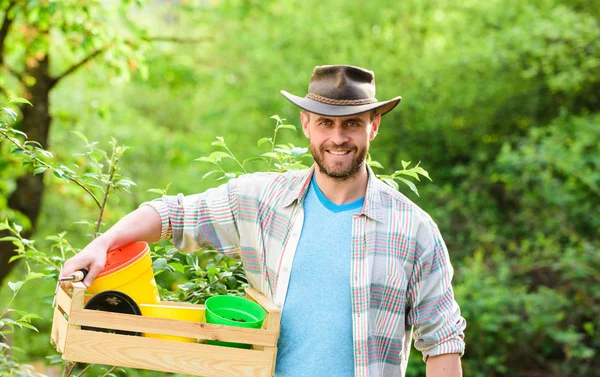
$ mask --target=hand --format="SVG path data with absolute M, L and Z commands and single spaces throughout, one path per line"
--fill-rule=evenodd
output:
M 73 257 L 67 260 L 62 268 L 61 277 L 68 277 L 76 271 L 79 270 L 86 270 L 88 271 L 87 275 L 83 281 L 83 283 L 87 288 L 91 285 L 96 277 L 104 267 L 106 263 L 106 259 L 109 248 L 109 244 L 100 237 L 99 237 L 86 246 L 85 248 Z M 66 282 L 62 282 L 61 285 L 66 289 Z

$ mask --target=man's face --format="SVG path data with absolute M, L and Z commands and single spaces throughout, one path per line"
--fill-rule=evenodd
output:
M 302 112 L 301 119 L 304 133 L 310 140 L 310 146 L 311 152 L 321 172 L 330 177 L 339 180 L 344 180 L 351 177 L 363 168 L 365 159 L 369 149 L 370 141 L 374 139 L 380 123 L 380 115 L 375 116 L 372 120 L 369 112 L 345 117 L 334 117 Z

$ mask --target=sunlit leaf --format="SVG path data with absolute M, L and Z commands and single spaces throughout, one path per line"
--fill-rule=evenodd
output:
M 215 151 L 210 154 L 209 157 L 210 158 L 217 162 L 224 158 L 228 158 L 232 159 L 233 157 L 229 154 L 225 152 L 219 151 Z
M 418 191 L 416 185 L 412 182 L 406 179 L 399 177 L 397 177 L 395 178 L 403 182 L 418 196 L 419 196 Z
M 26 99 L 19 97 L 11 97 L 8 102 L 11 103 L 21 103 L 28 104 L 32 106 L 32 104 Z
M 294 125 L 288 124 L 282 124 L 278 126 L 277 125 L 277 129 L 290 129 L 296 131 L 296 127 Z
M 272 142 L 272 138 L 269 138 L 266 137 L 259 139 L 257 143 L 258 148 L 259 147 L 263 144 L 267 142 Z
M 12 121 L 16 121 L 17 117 L 17 113 L 15 111 L 8 107 L 3 107 L 3 110 L 14 120 Z
M 86 136 L 82 133 L 74 130 L 70 132 L 72 133 L 80 138 L 86 145 L 86 147 L 90 145 L 90 144 Z
M 34 168 L 33 174 L 35 175 L 40 174 L 46 171 L 47 168 L 44 166 L 40 167 L 39 167 L 35 169 Z
M 23 283 L 23 281 L 20 281 L 16 282 L 8 282 L 8 285 L 13 292 L 17 292 L 19 290 Z
M 268 152 L 261 154 L 261 156 L 272 158 L 278 159 L 279 157 L 280 156 L 273 152 Z

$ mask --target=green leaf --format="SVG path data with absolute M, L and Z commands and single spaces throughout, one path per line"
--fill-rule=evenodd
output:
M 273 152 L 268 152 L 261 154 L 261 156 L 272 158 L 278 159 L 279 157 L 279 155 Z
M 0 342 L 0 349 L 10 349 L 10 346 L 8 344 Z M 0 321 L 0 325 L 1 323 L 0 330 L 3 326 L 4 328 L 4 322 L 2 321 Z M 62 363 L 62 358 L 61 361 Z
M 233 157 L 229 154 L 225 152 L 219 151 L 215 151 L 210 154 L 209 157 L 210 158 L 217 162 L 224 158 L 228 158 L 232 159 Z
M 14 129 L 10 129 L 13 130 L 11 131 L 15 133 L 23 136 L 27 139 L 28 137 L 26 133 L 19 130 Z M 30 142 L 25 142 L 25 144 L 27 144 Z
M 277 129 L 291 129 L 295 131 L 296 131 L 296 127 L 294 125 L 288 124 L 282 124 L 278 126 Z
M 419 174 L 428 178 L 431 182 L 432 180 L 429 175 L 427 171 L 424 169 L 420 167 L 415 167 L 413 170 Z
M 26 276 L 25 280 L 26 282 L 32 280 L 42 278 L 46 276 L 45 274 L 37 272 L 31 272 Z
M 40 167 L 39 167 L 35 169 L 34 170 L 33 174 L 35 175 L 40 174 L 46 171 L 47 168 L 44 166 Z
M 192 266 L 196 269 L 200 268 L 199 267 L 198 262 L 198 256 L 194 254 L 186 254 L 186 261 L 188 265 Z
M 259 147 L 263 144 L 267 142 L 272 142 L 272 138 L 269 138 L 266 137 L 259 139 L 257 143 L 258 148 Z
M 216 137 L 217 140 L 212 142 L 211 145 L 216 146 L 220 146 L 225 147 L 226 145 L 226 144 L 223 137 L 219 136 Z
M 401 163 L 403 167 L 403 169 L 407 169 L 405 168 L 410 165 L 411 162 L 409 162 L 411 161 L 407 162 L 403 160 L 402 159 Z
M 11 257 L 8 262 L 10 263 L 14 261 L 22 258 L 26 256 L 23 255 L 15 255 Z
M 155 271 L 164 269 L 167 265 L 167 260 L 164 258 L 158 258 L 153 262 L 152 267 Z
M 16 237 L 10 236 L 5 236 L 7 237 L 2 237 L 1 236 L 0 241 L 7 241 L 16 242 L 20 242 L 20 239 Z
M 128 187 L 133 186 L 137 186 L 136 183 L 130 180 L 126 179 L 122 179 L 118 181 L 117 184 L 121 186 Z
M 269 118 L 273 119 L 277 120 L 275 121 L 281 122 L 282 120 L 278 115 L 274 115 Z
M 88 146 L 90 145 L 89 141 L 86 136 L 82 133 L 74 130 L 70 132 L 77 136 Z
M 216 161 L 212 159 L 209 157 L 204 156 L 196 159 L 194 159 L 194 161 L 198 161 L 212 163 L 216 164 Z
M 377 161 L 372 160 L 368 162 L 368 163 L 371 168 L 378 168 L 383 169 L 383 166 Z
M 19 97 L 11 97 L 8 102 L 11 103 L 21 103 L 28 104 L 32 106 L 32 104 L 26 99 Z
M 393 179 L 387 178 L 381 178 L 382 180 L 383 181 L 391 187 L 395 189 L 396 190 L 400 189 L 399 188 L 398 184 Z
M 174 270 L 178 272 L 183 273 L 185 272 L 185 270 L 184 266 L 180 263 L 170 263 L 169 266 L 171 266 Z
M 149 192 L 158 194 L 163 195 L 163 189 L 151 188 L 152 189 L 148 189 L 147 192 Z
M 400 174 L 412 177 L 416 179 L 418 181 L 420 181 L 420 179 L 416 172 L 415 173 L 412 169 L 410 170 L 396 171 L 396 174 Z
M 401 181 L 405 183 L 417 196 L 419 196 L 418 191 L 416 185 L 412 182 L 406 179 L 400 177 L 396 177 L 396 179 Z
M 3 110 L 14 120 L 12 121 L 16 121 L 17 117 L 17 113 L 15 111 L 8 107 L 3 107 Z
M 27 328 L 33 330 L 37 332 L 39 332 L 37 328 L 30 324 L 26 322 L 24 322 L 18 321 L 17 323 L 19 326 Z
M 302 147 L 294 147 L 291 149 L 291 153 L 295 158 L 299 158 L 306 154 L 308 152 L 308 148 Z
M 23 285 L 23 281 L 19 281 L 15 283 L 9 281 L 8 284 L 8 285 L 12 291 L 16 293 L 20 288 Z

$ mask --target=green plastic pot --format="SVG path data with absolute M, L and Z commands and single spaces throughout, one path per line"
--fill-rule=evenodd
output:
M 206 312 L 205 313 L 207 323 L 249 328 L 261 328 L 263 322 L 266 317 L 266 312 L 261 306 L 254 302 L 244 298 L 235 296 L 214 296 L 205 301 Z M 217 341 L 211 341 L 207 340 L 206 344 L 218 345 L 230 347 L 250 349 L 252 345 Z

